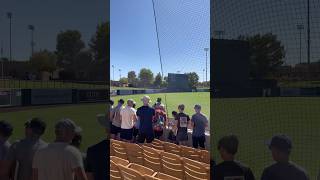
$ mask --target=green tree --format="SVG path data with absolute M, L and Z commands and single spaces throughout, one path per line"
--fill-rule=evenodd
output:
M 152 83 L 154 78 L 153 75 L 152 71 L 149 69 L 144 68 L 142 69 L 141 69 L 139 74 L 138 77 L 139 75 L 139 80 L 142 87 L 149 87 Z
M 195 89 L 198 83 L 199 79 L 199 78 L 198 74 L 195 72 L 189 72 L 191 73 L 187 73 L 189 84 L 190 87 L 194 89 L 194 87 Z
M 76 55 L 77 63 L 74 64 L 74 67 L 77 79 L 84 80 L 89 80 L 89 74 L 90 70 L 92 67 L 93 60 L 92 59 L 92 55 L 90 51 L 86 50 L 87 51 L 82 51 L 80 52 Z
M 127 84 L 128 82 L 128 78 L 123 77 L 118 81 L 122 84 Z
M 58 65 L 66 69 L 72 69 L 72 67 L 75 63 L 76 58 L 75 58 L 77 55 L 85 46 L 84 42 L 81 39 L 81 34 L 79 31 L 75 30 L 68 30 L 66 31 L 61 31 L 57 36 L 56 53 L 58 61 Z
M 153 83 L 156 88 L 160 88 L 161 87 L 163 83 L 161 74 L 159 73 L 158 73 L 155 78 L 154 83 Z
M 135 71 L 129 71 L 127 76 L 128 78 L 128 83 L 134 86 L 135 88 L 137 85 L 138 81 Z
M 89 45 L 94 56 L 94 58 L 95 60 L 106 61 L 108 60 L 110 56 L 109 57 L 110 51 L 109 52 L 110 47 L 109 42 L 110 26 L 110 23 L 108 22 L 104 22 L 106 23 L 99 24 L 97 27 L 95 35 L 93 36 Z
M 280 40 L 277 40 L 277 36 L 272 34 L 273 33 L 269 33 L 262 35 L 258 34 L 253 36 L 240 36 L 239 39 L 241 40 L 245 40 L 249 42 L 250 58 L 250 75 L 252 78 L 256 78 L 260 79 L 270 77 L 284 62 L 283 60 L 285 56 L 285 50 Z
M 53 53 L 46 50 L 42 50 L 44 51 L 35 52 L 31 58 L 30 59 L 30 63 L 32 66 L 37 72 L 38 73 L 45 72 L 49 72 L 51 73 L 56 70 L 56 55 Z

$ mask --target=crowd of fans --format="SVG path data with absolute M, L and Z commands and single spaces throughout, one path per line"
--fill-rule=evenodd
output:
M 81 129 L 76 123 L 69 119 L 63 119 L 57 122 L 55 126 L 55 138 L 54 142 L 48 143 L 41 139 L 46 129 L 46 124 L 41 118 L 34 118 L 24 123 L 25 131 L 25 137 L 21 140 L 10 144 L 8 140 L 12 134 L 13 130 L 13 126 L 6 121 L 0 121 L 0 179 L 3 180 L 83 180 L 98 180 L 107 179 L 108 175 L 107 169 L 108 143 L 108 137 L 99 143 L 88 148 L 86 155 L 79 150 L 82 138 L 81 133 Z M 107 121 L 98 121 L 107 129 L 108 126 Z
M 275 135 L 267 144 L 272 154 L 273 159 L 275 163 L 265 168 L 262 173 L 261 180 L 308 180 L 309 178 L 306 172 L 303 168 L 296 164 L 290 161 L 290 154 L 292 147 L 292 143 L 290 138 L 285 135 L 281 134 L 279 135 Z M 218 148 L 221 157 L 223 161 L 219 164 L 213 166 L 212 179 L 217 180 L 254 180 L 255 178 L 250 168 L 235 159 L 235 156 L 238 150 L 239 142 L 237 136 L 233 135 L 229 135 L 221 138 L 218 143 Z
M 188 128 L 192 128 L 192 143 L 194 148 L 198 148 L 205 149 L 205 130 L 208 125 L 208 118 L 201 111 L 201 106 L 198 104 L 194 106 L 195 114 L 191 118 L 184 112 L 185 108 L 185 104 L 180 104 L 178 107 L 178 112 L 174 111 L 172 112 L 173 120 L 169 120 L 165 107 L 161 102 L 161 98 L 158 98 L 156 102 L 153 106 L 150 105 L 151 101 L 149 96 L 144 96 L 141 100 L 143 105 L 135 110 L 136 102 L 132 99 L 128 99 L 125 106 L 125 101 L 122 99 L 119 100 L 117 105 L 115 107 L 113 100 L 110 100 L 111 109 L 110 110 L 110 114 L 111 138 L 123 141 L 142 144 L 143 143 L 151 143 L 155 138 L 160 140 L 169 141 L 181 145 L 188 145 Z M 169 133 L 163 133 L 167 129 Z

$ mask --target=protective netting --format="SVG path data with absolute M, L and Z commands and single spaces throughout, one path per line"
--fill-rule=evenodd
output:
M 280 90 L 287 90 L 294 94 L 287 94 L 283 91 L 273 97 L 214 98 L 211 103 L 211 114 L 213 121 L 211 125 L 212 139 L 212 148 L 213 156 L 219 163 L 221 160 L 217 150 L 217 142 L 223 136 L 232 133 L 237 135 L 240 141 L 240 146 L 237 154 L 237 158 L 252 169 L 256 178 L 260 178 L 264 168 L 268 166 L 273 162 L 271 153 L 265 144 L 273 135 L 283 133 L 291 137 L 293 145 L 291 160 L 306 169 L 311 179 L 315 179 L 320 169 L 320 157 L 319 153 L 320 149 L 320 112 L 320 104 L 319 91 L 315 87 L 319 87 L 319 79 L 315 76 L 320 74 L 317 63 L 320 58 L 320 36 L 319 32 L 320 28 L 320 1 L 316 0 L 310 0 L 310 69 L 304 64 L 307 68 L 299 74 L 296 68 L 298 63 L 308 63 L 308 57 L 307 53 L 308 45 L 308 15 L 307 0 L 224 0 L 211 1 L 211 37 L 218 39 L 234 40 L 241 36 L 250 36 L 269 33 L 275 34 L 277 38 L 284 45 L 285 53 L 284 63 L 281 68 L 285 68 L 290 69 L 281 75 L 285 80 L 279 80 L 277 85 Z M 312 76 L 304 76 L 312 71 Z M 296 97 L 281 97 L 282 95 L 294 96 Z M 239 91 L 235 87 L 233 91 Z M 311 87 L 315 89 L 307 89 Z
M 162 57 L 164 74 L 165 76 L 169 73 L 182 73 L 195 72 L 199 75 L 199 80 L 202 82 L 204 74 L 203 70 L 206 69 L 206 54 L 203 48 L 209 48 L 210 44 L 210 0 L 204 0 L 191 1 L 185 0 L 154 0 L 156 18 L 157 18 L 159 40 Z M 208 67 L 207 72 L 209 81 L 210 67 L 209 60 L 210 54 L 208 51 Z

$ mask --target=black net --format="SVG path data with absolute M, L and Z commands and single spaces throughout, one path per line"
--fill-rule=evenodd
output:
M 252 169 L 256 178 L 260 178 L 264 168 L 273 163 L 271 153 L 265 144 L 273 135 L 283 133 L 291 137 L 293 144 L 291 160 L 305 169 L 312 180 L 316 178 L 320 168 L 320 142 L 320 125 L 319 121 L 320 117 L 320 77 L 320 42 L 319 38 L 320 22 L 320 1 L 310 0 L 308 9 L 308 0 L 222 0 L 211 1 L 211 19 L 212 57 L 211 62 L 219 67 L 212 67 L 213 75 L 212 79 L 213 89 L 213 99 L 211 105 L 211 114 L 213 121 L 211 128 L 213 135 L 213 156 L 218 162 L 222 162 L 217 150 L 217 142 L 222 136 L 232 133 L 237 135 L 240 141 L 239 150 L 237 154 L 237 158 Z M 232 78 L 227 78 L 227 73 L 240 74 Z M 247 57 L 242 49 L 248 49 Z M 233 53 L 233 56 L 224 52 Z

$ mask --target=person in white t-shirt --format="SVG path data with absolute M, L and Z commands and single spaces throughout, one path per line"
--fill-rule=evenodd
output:
M 130 142 L 132 141 L 133 137 L 133 127 L 137 119 L 136 112 L 136 111 L 133 107 L 133 105 L 136 103 L 131 99 L 130 98 L 127 102 L 127 106 L 121 110 L 120 114 L 121 118 L 121 130 L 120 137 L 123 141 Z

